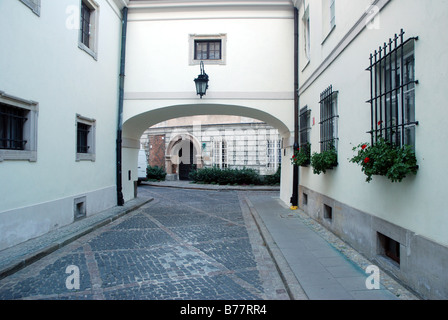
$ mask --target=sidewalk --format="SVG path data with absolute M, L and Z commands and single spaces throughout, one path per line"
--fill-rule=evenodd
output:
M 0 279 L 12 274 L 36 261 L 86 234 L 107 224 L 133 211 L 147 203 L 153 200 L 153 198 L 136 198 L 124 204 L 121 208 L 117 206 L 75 222 L 69 225 L 55 230 L 36 238 L 32 239 L 13 247 L 0 251 Z
M 245 198 L 272 255 L 276 261 L 282 274 L 292 280 L 285 282 L 295 284 L 291 275 L 294 275 L 306 296 L 311 300 L 419 300 L 416 296 L 386 274 L 380 270 L 380 289 L 370 291 L 366 286 L 366 280 L 370 274 L 365 273 L 365 268 L 372 264 L 366 259 L 330 232 L 299 210 L 295 211 L 289 209 L 277 198 L 264 195 L 247 194 Z M 299 299 L 301 290 L 296 290 Z

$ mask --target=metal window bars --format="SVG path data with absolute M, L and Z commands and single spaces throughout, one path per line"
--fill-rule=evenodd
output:
M 327 151 L 333 148 L 337 148 L 336 142 L 338 141 L 337 134 L 337 123 L 336 121 L 338 117 L 336 107 L 336 103 L 335 99 L 338 92 L 333 90 L 332 85 L 331 85 L 320 94 L 320 126 L 320 136 L 321 152 Z
M 27 142 L 24 138 L 24 123 L 28 120 L 26 116 L 27 111 L 22 109 L 4 104 L 0 104 L 0 149 L 17 150 L 24 150 Z
M 404 36 L 405 32 L 401 29 L 400 33 L 392 38 L 372 54 L 370 54 L 370 65 L 366 70 L 370 72 L 370 86 L 371 98 L 367 102 L 371 107 L 371 130 L 367 132 L 371 134 L 371 143 L 374 144 L 379 138 L 383 138 L 393 144 L 400 146 L 407 144 L 413 144 L 412 138 L 406 135 L 406 131 L 411 132 L 418 123 L 414 118 L 415 113 L 414 102 L 415 101 L 414 92 L 415 85 L 419 81 L 414 79 L 414 65 L 413 46 L 418 37 L 412 37 L 404 42 Z
M 77 128 L 77 153 L 88 153 L 90 147 L 88 145 L 88 134 L 89 136 L 91 126 L 87 125 L 88 124 L 80 123 L 78 121 Z

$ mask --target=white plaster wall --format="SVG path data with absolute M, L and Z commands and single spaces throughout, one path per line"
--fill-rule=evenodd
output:
M 136 5 L 130 7 L 128 34 L 123 136 L 132 142 L 133 148 L 137 148 L 137 142 L 148 127 L 171 118 L 195 115 L 239 115 L 264 121 L 279 130 L 282 137 L 289 138 L 294 125 L 294 71 L 292 67 L 294 60 L 293 42 L 294 38 L 292 4 L 282 5 L 280 3 L 272 10 L 252 4 L 247 7 L 228 8 L 226 4 L 222 7 L 171 8 L 143 9 Z M 210 77 L 209 88 L 202 100 L 195 94 L 194 80 L 200 72 L 199 65 L 189 65 L 189 34 L 227 34 L 226 65 L 205 65 L 205 71 Z M 124 161 L 123 173 L 136 169 L 131 158 L 132 149 L 123 149 L 129 162 Z M 133 188 L 129 182 L 124 193 L 129 196 L 133 194 L 128 188 Z M 286 177 L 283 183 L 290 184 L 291 177 Z
M 17 161 L 4 161 L 0 163 L 0 193 L 2 197 L 0 203 L 0 228 L 10 224 L 8 212 L 16 212 L 13 230 L 33 221 L 36 230 L 28 233 L 24 227 L 24 237 L 37 235 L 54 227 L 69 223 L 73 220 L 73 203 L 63 208 L 56 204 L 63 199 L 72 198 L 82 194 L 94 194 L 99 190 L 108 190 L 105 198 L 91 198 L 92 210 L 102 210 L 115 205 L 115 147 L 118 101 L 118 83 L 121 21 L 113 1 L 97 0 L 100 8 L 99 25 L 98 60 L 78 48 L 78 30 L 71 27 L 66 21 L 73 21 L 73 8 L 79 7 L 79 0 L 58 0 L 42 1 L 40 15 L 36 15 L 22 3 L 15 1 L 0 1 L 0 41 L 3 48 L 0 52 L 0 90 L 19 98 L 33 100 L 39 103 L 38 123 L 37 162 Z M 76 162 L 76 113 L 96 120 L 96 161 Z M 37 210 L 31 220 L 28 213 L 35 206 L 45 206 L 53 208 L 46 212 Z M 18 208 L 29 208 L 22 213 L 17 213 Z M 5 233 L 1 232 L 0 237 L 5 237 Z M 40 227 L 43 222 L 47 227 Z
M 441 40 L 441 33 L 435 30 L 446 30 L 448 26 L 446 19 L 448 8 L 445 1 L 393 0 L 380 12 L 379 29 L 364 30 L 311 86 L 303 92 L 300 98 L 301 107 L 308 105 L 312 110 L 311 119 L 315 118 L 316 122 L 311 131 L 313 151 L 319 151 L 319 94 L 330 85 L 339 92 L 338 98 L 339 126 L 339 166 L 329 174 L 318 176 L 313 174 L 310 168 L 301 169 L 300 184 L 352 207 L 386 220 L 444 245 L 448 245 L 448 234 L 445 227 L 448 222 L 448 216 L 443 200 L 446 195 L 448 176 L 445 166 L 445 148 L 447 137 L 444 121 L 448 113 L 443 106 L 443 99 L 448 67 L 447 42 Z M 353 156 L 352 147 L 362 142 L 370 142 L 370 135 L 366 133 L 370 127 L 370 105 L 364 102 L 370 98 L 370 74 L 365 70 L 369 65 L 369 55 L 402 28 L 406 31 L 405 39 L 414 36 L 420 36 L 415 46 L 415 77 L 421 82 L 416 87 L 416 119 L 420 123 L 416 130 L 416 152 L 420 168 L 417 175 L 407 178 L 401 183 L 394 184 L 381 177 L 377 177 L 369 184 L 365 182 L 365 178 L 359 166 L 349 163 L 348 159 Z M 311 61 L 317 60 L 317 64 L 310 64 L 301 75 L 302 85 L 333 48 L 322 48 L 314 44 Z M 365 3 L 352 4 L 351 8 L 347 6 L 348 12 L 362 12 Z M 328 44 L 337 44 L 344 33 L 335 33 L 330 35 Z M 337 31 L 341 21 L 345 19 L 345 12 L 337 10 Z M 314 1 L 309 5 L 312 10 Z

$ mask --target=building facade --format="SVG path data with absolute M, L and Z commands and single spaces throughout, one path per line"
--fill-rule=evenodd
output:
M 443 87 L 447 73 L 447 43 L 438 39 L 436 30 L 446 30 L 448 6 L 445 1 L 417 1 L 387 0 L 371 1 L 330 0 L 316 1 L 297 1 L 300 40 L 299 55 L 300 100 L 302 143 L 311 143 L 311 153 L 320 153 L 329 141 L 335 144 L 339 164 L 325 174 L 315 175 L 311 166 L 300 168 L 300 207 L 369 258 L 425 297 L 438 299 L 448 297 L 448 278 L 444 270 L 448 263 L 448 234 L 446 230 L 448 215 L 443 201 L 448 177 L 443 164 L 446 135 L 441 120 L 448 114 L 442 103 Z M 377 142 L 381 137 L 399 146 L 410 145 L 415 152 L 418 166 L 417 175 L 411 174 L 400 182 L 392 182 L 384 176 L 374 176 L 369 184 L 359 165 L 349 161 L 357 154 L 352 149 L 361 144 L 370 145 Z M 375 160 L 366 158 L 366 162 Z
M 118 82 L 120 55 L 121 15 L 122 1 L 94 0 L 60 0 L 56 1 L 36 0 L 0 1 L 1 50 L 0 55 L 0 192 L 0 250 L 4 249 L 73 222 L 77 218 L 91 215 L 116 205 L 115 143 L 118 118 Z
M 193 165 L 197 168 L 206 168 L 217 167 L 222 169 L 231 168 L 248 168 L 256 170 L 260 175 L 267 175 L 274 174 L 280 166 L 282 157 L 281 138 L 277 130 L 258 120 L 233 116 L 211 117 L 198 116 L 169 120 L 147 129 L 141 139 L 142 146 L 148 154 L 148 165 L 166 168 L 168 180 L 188 180 L 188 174 L 193 166 L 189 166 L 181 175 L 180 164 Z

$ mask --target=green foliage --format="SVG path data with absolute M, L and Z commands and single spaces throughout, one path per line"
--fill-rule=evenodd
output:
M 274 185 L 280 183 L 280 168 L 274 175 L 262 177 L 256 170 L 247 168 L 239 169 L 222 169 L 215 167 L 211 168 L 204 168 L 190 171 L 189 177 L 194 183 L 205 184 L 234 185 L 258 185 L 265 184 Z
M 330 149 L 325 151 L 321 153 L 313 153 L 313 154 L 311 158 L 311 166 L 313 167 L 313 171 L 314 173 L 319 175 L 323 172 L 325 174 L 327 170 L 331 170 L 332 169 L 338 165 L 338 160 L 336 148 L 332 147 Z
M 294 165 L 303 166 L 307 166 L 311 164 L 311 145 L 312 144 L 308 143 L 303 147 L 299 148 L 298 149 L 294 151 L 294 154 L 291 160 L 292 164 Z
M 280 184 L 281 174 L 281 167 L 279 166 L 275 174 L 271 175 L 264 176 L 262 180 L 264 185 L 278 185 Z
M 152 167 L 148 165 L 146 170 L 147 174 L 147 178 L 150 180 L 164 181 L 166 177 L 166 173 L 164 168 L 156 166 Z
M 381 138 L 374 145 L 370 146 L 369 144 L 365 143 L 353 148 L 353 151 L 358 153 L 349 161 L 361 166 L 362 170 L 367 177 L 365 181 L 370 182 L 373 175 L 385 176 L 393 182 L 401 182 L 408 174 L 416 174 L 418 169 L 416 157 L 412 147 L 408 145 L 401 147 L 393 145 Z

